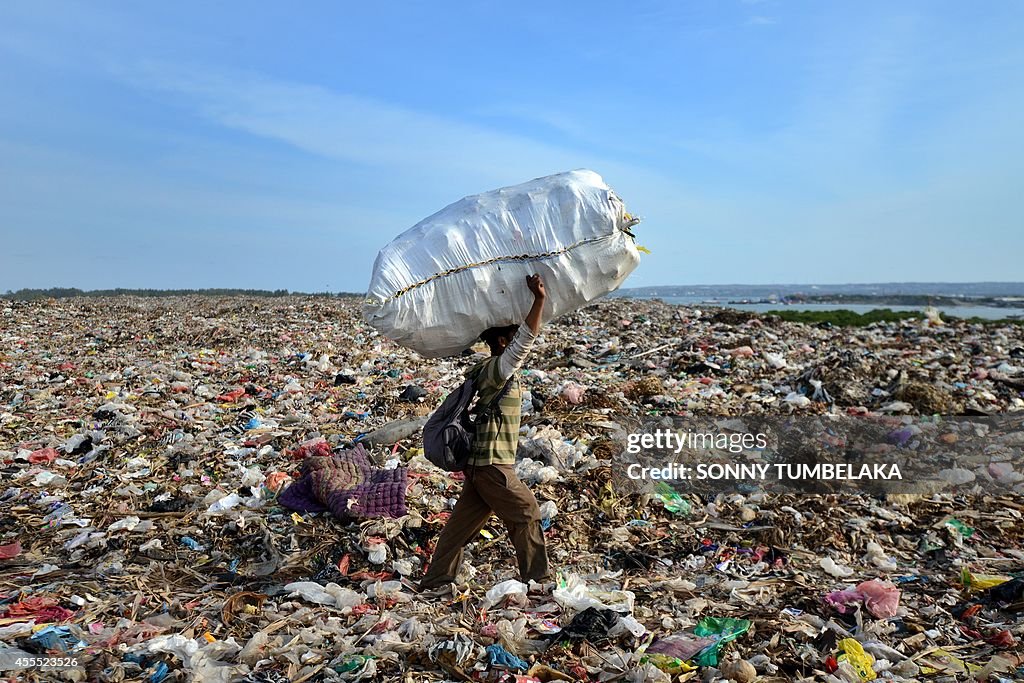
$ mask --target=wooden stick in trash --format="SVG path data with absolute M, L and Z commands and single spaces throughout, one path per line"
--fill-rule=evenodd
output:
M 667 348 L 672 345 L 666 343 L 638 354 L 630 357 L 629 360 L 637 359 Z

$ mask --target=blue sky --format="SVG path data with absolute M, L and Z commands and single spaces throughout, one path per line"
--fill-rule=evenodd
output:
M 642 218 L 639 241 L 652 250 L 626 285 L 724 283 L 1024 280 L 1024 40 L 1024 5 L 1018 2 L 804 2 L 728 0 L 681 2 L 452 3 L 54 2 L 5 0 L 0 15 L 0 290 L 28 287 L 235 287 L 364 291 L 377 250 L 411 225 L 463 196 L 573 168 L 594 168 Z

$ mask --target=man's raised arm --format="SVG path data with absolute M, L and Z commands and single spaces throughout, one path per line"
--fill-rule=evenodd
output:
M 539 274 L 527 276 L 527 285 L 534 296 L 534 302 L 525 319 L 525 325 L 520 326 L 509 345 L 501 355 L 499 362 L 499 370 L 503 381 L 509 377 L 522 366 L 542 325 L 541 319 L 546 299 L 546 292 L 543 280 Z

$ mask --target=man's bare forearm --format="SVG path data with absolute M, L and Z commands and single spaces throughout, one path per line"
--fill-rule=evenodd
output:
M 534 295 L 534 302 L 525 320 L 526 324 L 534 335 L 538 334 L 541 326 L 541 320 L 546 298 L 546 291 L 543 279 L 539 274 L 527 277 L 527 286 Z
M 534 335 L 538 334 L 541 326 L 541 319 L 546 299 L 543 295 L 539 297 L 535 296 L 533 304 L 525 319 L 526 324 Z

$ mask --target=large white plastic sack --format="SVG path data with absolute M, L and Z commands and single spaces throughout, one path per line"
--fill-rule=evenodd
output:
M 534 301 L 526 285 L 526 276 L 539 272 L 544 278 L 548 296 L 543 319 L 548 320 L 570 312 L 618 288 L 640 260 L 630 227 L 639 221 L 625 212 L 624 204 L 594 171 L 575 170 L 464 198 L 415 225 L 386 246 L 378 255 L 363 310 L 365 320 L 385 336 L 430 358 L 456 354 L 471 346 L 481 332 L 490 327 L 521 323 Z

